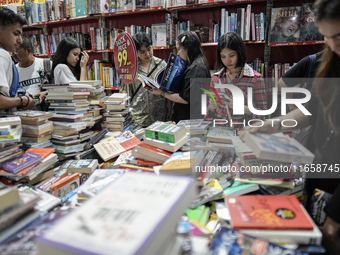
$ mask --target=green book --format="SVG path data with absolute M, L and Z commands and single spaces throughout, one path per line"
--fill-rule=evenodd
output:
M 258 184 L 248 183 L 244 183 L 236 181 L 235 181 L 232 186 L 229 187 L 223 190 L 224 195 L 227 196 L 238 196 L 250 193 L 254 191 L 259 190 L 259 186 Z
M 184 126 L 180 126 L 163 122 L 157 121 L 145 129 L 145 136 L 148 138 L 154 139 L 171 143 L 175 143 L 177 142 L 186 135 L 186 129 Z

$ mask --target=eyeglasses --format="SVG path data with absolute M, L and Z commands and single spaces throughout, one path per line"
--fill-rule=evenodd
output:
M 22 48 L 17 51 L 13 52 L 13 54 L 17 54 L 21 51 L 25 49 L 23 48 Z

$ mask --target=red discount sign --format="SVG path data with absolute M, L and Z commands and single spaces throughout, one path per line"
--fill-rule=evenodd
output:
M 125 84 L 130 84 L 135 78 L 137 70 L 137 53 L 135 45 L 131 36 L 127 33 L 120 33 L 117 37 L 115 41 L 114 50 L 114 62 L 117 74 L 121 81 Z

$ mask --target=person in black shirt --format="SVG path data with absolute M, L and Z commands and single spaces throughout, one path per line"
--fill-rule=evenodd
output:
M 182 77 L 179 89 L 179 93 L 172 94 L 158 89 L 153 89 L 150 93 L 163 96 L 175 103 L 173 107 L 172 121 L 178 122 L 181 120 L 200 118 L 204 117 L 200 114 L 201 106 L 200 100 L 202 91 L 198 87 L 195 80 L 190 83 L 190 78 L 211 78 L 210 73 L 201 45 L 201 40 L 199 35 L 192 31 L 186 31 L 178 36 L 176 44 L 177 55 L 183 59 L 188 61 L 188 65 Z
M 319 165 L 313 166 L 326 166 L 326 171 L 313 176 L 307 174 L 307 177 L 315 177 L 312 179 L 308 179 L 307 193 L 312 193 L 314 188 L 318 188 L 333 194 L 332 198 L 325 208 L 325 211 L 328 216 L 324 225 L 320 228 L 323 234 L 323 244 L 330 255 L 336 255 L 340 254 L 340 205 L 339 201 L 340 197 L 340 129 L 340 88 L 339 84 L 340 72 L 340 0 L 317 0 L 315 3 L 315 15 L 319 28 L 320 33 L 324 36 L 326 45 L 321 57 L 321 61 L 315 77 L 317 78 L 311 91 L 312 95 L 311 100 L 304 105 L 311 115 L 305 115 L 298 109 L 278 118 L 281 121 L 286 119 L 285 124 L 289 126 L 288 119 L 292 119 L 296 120 L 298 124 L 293 128 L 280 125 L 283 122 L 275 121 L 272 128 L 272 121 L 267 121 L 260 127 L 256 127 L 248 128 L 247 131 L 254 133 L 258 132 L 267 133 L 284 132 L 302 128 L 312 124 L 313 131 L 311 140 L 314 144 L 314 148 L 313 152 L 315 156 L 314 163 Z

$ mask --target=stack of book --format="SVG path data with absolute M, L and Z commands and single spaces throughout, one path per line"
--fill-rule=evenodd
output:
M 178 125 L 182 125 L 186 127 L 188 133 L 190 133 L 190 136 L 201 136 L 206 134 L 209 127 L 211 126 L 212 122 L 213 121 L 206 121 L 203 119 L 192 119 L 190 120 L 182 120 L 177 123 Z
M 158 121 L 145 129 L 145 138 L 144 140 L 146 144 L 162 149 L 173 152 L 177 151 L 181 147 L 188 141 L 188 137 L 186 135 L 186 129 L 185 127 L 159 121 Z
M 22 125 L 22 135 L 21 140 L 27 148 L 46 148 L 52 146 L 50 139 L 51 139 L 51 133 L 53 130 L 53 122 L 48 120 L 54 115 L 52 113 L 40 111 L 20 111 L 12 113 L 16 116 L 20 117 Z
M 105 107 L 105 112 L 103 115 L 106 119 L 102 124 L 103 129 L 104 128 L 108 127 L 110 131 L 122 131 L 127 127 L 133 123 L 132 115 L 131 114 L 128 107 L 127 102 L 129 98 L 127 94 L 125 93 L 115 93 L 105 99 L 104 103 Z
M 26 181 L 31 181 L 41 174 L 50 169 L 54 164 L 57 160 L 57 156 L 54 152 L 56 151 L 52 148 L 31 148 L 26 150 L 24 154 L 19 155 L 7 162 L 2 164 L 0 172 L 0 176 L 3 176 L 11 180 L 18 181 L 22 179 L 26 179 Z
M 13 186 L 0 190 L 0 243 L 2 243 L 16 233 L 25 227 L 30 223 L 35 220 L 41 217 L 41 211 L 34 209 L 40 199 L 40 196 L 35 194 L 19 191 L 17 186 Z
M 21 121 L 19 117 L 6 117 L 4 118 L 0 118 L 0 144 L 3 144 L 15 142 L 20 142 L 21 137 L 22 133 L 22 128 Z

